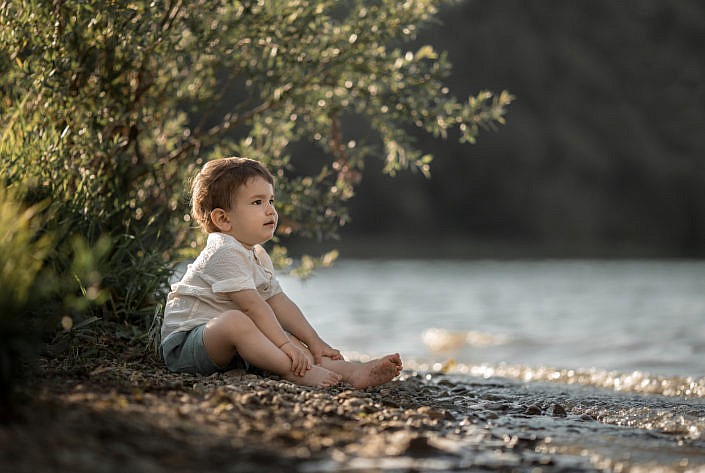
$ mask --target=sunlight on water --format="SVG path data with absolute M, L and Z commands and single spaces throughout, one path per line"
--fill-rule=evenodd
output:
M 405 360 L 405 367 L 411 369 L 419 371 L 439 371 L 451 374 L 463 374 L 485 378 L 502 377 L 528 382 L 536 381 L 584 385 L 610 389 L 616 391 L 700 398 L 705 398 L 705 378 L 699 378 L 676 376 L 659 376 L 637 371 L 629 373 L 624 373 L 594 369 L 560 369 L 542 366 L 536 367 L 503 364 L 495 365 L 470 365 L 458 363 L 451 359 L 443 362 L 428 363 L 411 360 Z
M 558 370 L 542 367 L 536 368 L 503 366 L 491 368 L 483 366 L 470 370 L 473 374 L 485 376 L 504 376 L 529 381 L 547 381 L 571 384 L 582 384 L 613 389 L 617 391 L 622 391 L 675 396 L 698 397 L 705 397 L 705 378 L 655 376 L 638 371 L 626 374 L 612 371 L 603 371 L 594 369 L 586 370 L 572 370 L 562 369 Z
M 507 336 L 489 334 L 476 331 L 459 332 L 438 328 L 432 328 L 425 330 L 422 334 L 422 343 L 434 353 L 442 353 L 459 349 L 464 345 L 476 346 L 480 347 L 501 345 L 510 341 Z

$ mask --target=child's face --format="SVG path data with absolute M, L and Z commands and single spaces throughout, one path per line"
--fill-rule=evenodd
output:
M 267 241 L 273 237 L 278 219 L 278 215 L 274 207 L 274 193 L 273 186 L 268 181 L 261 177 L 256 177 L 249 180 L 237 190 L 233 198 L 231 209 L 225 213 L 230 224 L 230 231 L 225 230 L 224 232 L 231 235 L 244 245 L 249 248 Z

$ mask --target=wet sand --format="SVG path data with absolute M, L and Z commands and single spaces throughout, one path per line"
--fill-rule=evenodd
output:
M 92 472 L 216 472 L 328 472 L 541 471 L 545 472 L 636 471 L 684 472 L 705 470 L 705 402 L 704 398 L 616 392 L 612 390 L 559 383 L 514 381 L 506 378 L 408 371 L 386 385 L 356 391 L 348 386 L 325 389 L 304 388 L 276 379 L 267 379 L 237 371 L 206 377 L 172 374 L 150 360 L 125 361 L 106 358 L 83 364 L 68 360 L 44 360 L 42 380 L 32 401 L 20 406 L 13 421 L 0 425 L 0 471 L 17 473 L 51 471 Z

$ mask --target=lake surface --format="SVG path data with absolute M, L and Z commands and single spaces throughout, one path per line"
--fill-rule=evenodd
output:
M 705 383 L 705 261 L 407 261 L 378 261 L 344 260 L 304 281 L 287 276 L 279 276 L 286 293 L 301 307 L 323 338 L 342 352 L 375 355 L 397 351 L 415 366 L 452 366 L 456 372 L 510 376 L 526 379 L 587 376 L 608 383 L 664 383 L 663 379 L 682 377 Z

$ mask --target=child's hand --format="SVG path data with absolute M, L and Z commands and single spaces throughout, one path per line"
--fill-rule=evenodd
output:
M 279 347 L 292 361 L 291 369 L 293 373 L 299 376 L 303 376 L 306 372 L 311 369 L 311 365 L 303 350 L 295 345 L 293 342 L 290 341 Z
M 309 348 L 314 358 L 314 362 L 316 365 L 320 365 L 322 356 L 330 358 L 334 360 L 343 360 L 343 357 L 339 350 L 333 348 L 324 342 L 321 342 L 316 344 L 312 344 Z

